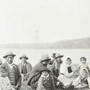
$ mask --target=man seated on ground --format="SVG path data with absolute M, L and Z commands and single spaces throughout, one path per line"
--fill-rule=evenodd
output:
M 40 62 L 33 67 L 30 75 L 27 81 L 26 82 L 27 85 L 29 85 L 34 89 L 38 88 L 37 87 L 38 80 L 41 74 L 40 72 L 43 70 L 46 70 L 47 68 L 48 63 L 49 65 L 50 60 L 51 60 L 47 54 L 45 54 L 41 56 Z
M 18 90 L 21 85 L 21 77 L 18 66 L 17 65 L 13 63 L 14 57 L 17 55 L 13 54 L 13 52 L 10 52 L 8 53 L 4 56 L 2 57 L 6 60 L 4 64 L 3 62 L 3 64 L 5 67 L 7 71 L 7 75 L 10 80 L 11 85 L 17 90 Z
M 22 77 L 22 83 L 27 80 L 29 76 L 32 69 L 32 68 L 31 64 L 27 61 L 28 59 L 28 58 L 24 53 L 20 58 L 21 61 L 18 66 L 20 71 L 20 73 Z
M 31 89 L 35 89 L 36 90 L 38 85 L 38 81 L 41 75 L 41 71 L 47 70 L 48 69 L 47 66 L 50 62 L 50 60 L 51 60 L 47 54 L 45 54 L 41 56 L 40 62 L 33 67 L 30 75 L 27 81 L 26 80 L 26 85 L 29 85 L 33 88 Z M 52 80 L 52 90 L 56 89 L 55 88 L 55 84 L 57 84 L 57 87 L 59 85 L 62 87 L 57 79 L 57 77 L 56 79 L 52 73 L 50 73 L 50 76 Z M 57 82 L 58 82 L 59 83 L 57 83 Z

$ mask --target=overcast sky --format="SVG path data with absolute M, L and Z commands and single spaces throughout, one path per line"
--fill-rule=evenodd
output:
M 0 44 L 11 43 L 24 43 L 43 42 L 53 42 L 63 40 L 73 39 L 80 38 L 89 37 L 90 35 L 90 0 L 0 0 Z M 35 30 L 38 30 L 37 42 L 35 39 Z

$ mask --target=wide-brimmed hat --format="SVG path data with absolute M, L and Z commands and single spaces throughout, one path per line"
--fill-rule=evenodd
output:
M 42 73 L 44 71 L 50 72 L 50 70 L 46 68 L 47 69 L 43 69 L 39 71 Z
M 20 60 L 23 58 L 29 59 L 28 58 L 25 54 L 21 54 L 23 55 L 20 57 Z
M 12 53 L 14 52 L 9 52 L 4 56 L 2 57 L 5 58 L 9 56 L 11 56 L 15 57 L 16 55 Z
M 61 58 L 65 55 L 62 55 L 58 53 L 56 53 L 55 58 Z
M 51 60 L 47 54 L 43 54 L 41 57 L 40 61 L 42 62 L 45 61 L 50 61 Z

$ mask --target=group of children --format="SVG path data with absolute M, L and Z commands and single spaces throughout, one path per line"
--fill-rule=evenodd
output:
M 73 79 L 69 85 L 65 86 L 62 86 L 67 89 L 68 88 L 72 87 L 73 88 L 85 88 L 90 86 L 89 83 L 90 83 L 89 79 L 90 75 L 89 72 L 90 74 L 90 70 L 88 65 L 86 61 L 87 61 L 85 57 L 81 57 L 80 60 L 81 64 L 75 68 L 76 73 L 78 73 L 78 76 L 74 79 Z M 51 90 L 49 89 L 47 88 L 49 87 L 53 88 L 52 87 L 52 83 L 50 83 L 50 72 L 45 70 L 46 71 L 42 71 L 41 76 L 38 81 L 38 85 L 37 90 Z M 66 62 L 71 63 L 71 61 L 69 60 Z M 54 89 L 50 89 L 52 90 Z
M 73 85 L 77 88 L 79 88 L 90 87 L 90 80 L 89 82 L 90 74 L 90 67 L 87 63 L 87 61 L 86 57 L 81 57 L 80 60 L 81 64 L 76 68 L 79 70 L 79 74 L 77 78 L 73 81 Z

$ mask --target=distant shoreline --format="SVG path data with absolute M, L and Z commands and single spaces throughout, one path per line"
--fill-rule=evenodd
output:
M 52 43 L 40 43 L 26 44 L 14 44 L 16 43 L 10 44 L 4 44 L 0 45 L 0 49 L 14 49 L 12 48 L 17 49 L 90 49 L 90 37 L 86 37 L 88 38 L 75 39 L 71 40 L 60 41 Z

